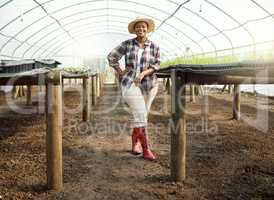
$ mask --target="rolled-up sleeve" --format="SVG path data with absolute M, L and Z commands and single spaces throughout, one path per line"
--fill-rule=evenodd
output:
M 120 45 L 115 48 L 109 53 L 107 57 L 109 64 L 109 66 L 115 68 L 119 67 L 119 61 L 123 56 L 124 54 L 125 56 L 126 50 L 126 43 L 124 42 L 123 41 Z
M 160 68 L 160 50 L 159 46 L 155 46 L 154 57 L 154 62 L 149 65 L 149 68 L 153 68 L 155 70 L 159 70 Z

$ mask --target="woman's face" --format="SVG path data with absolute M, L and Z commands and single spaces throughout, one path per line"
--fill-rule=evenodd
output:
M 140 37 L 145 37 L 147 33 L 148 27 L 147 23 L 143 22 L 137 22 L 135 25 L 134 30 L 135 28 L 135 34 Z

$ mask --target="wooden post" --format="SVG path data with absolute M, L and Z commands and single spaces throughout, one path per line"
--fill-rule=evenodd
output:
M 198 87 L 198 91 L 199 95 L 205 95 L 206 91 L 205 93 L 205 89 L 203 85 L 199 85 Z
M 92 100 L 92 105 L 95 106 L 96 104 L 96 100 L 97 96 L 96 91 L 96 76 L 92 76 L 92 82 L 91 86 L 92 92 L 91 90 Z
M 114 80 L 116 85 L 119 85 L 119 77 L 115 71 L 114 76 Z
M 88 77 L 85 77 L 81 80 L 83 80 L 83 109 L 82 113 L 83 121 L 89 121 L 90 119 L 90 112 L 91 114 L 90 105 L 90 86 L 89 88 L 90 82 Z
M 100 77 L 100 88 L 101 94 L 103 92 L 104 78 L 104 74 L 101 74 Z
M 184 82 L 181 76 L 180 78 L 174 69 L 171 74 L 171 82 L 172 86 L 171 95 L 172 103 L 171 101 L 172 106 L 172 110 L 171 143 L 171 153 L 170 158 L 171 156 L 170 164 L 171 176 L 172 180 L 177 181 L 181 181 L 185 180 L 186 176 L 186 116 L 185 109 L 186 103 L 185 96 L 186 92 Z
M 61 83 L 61 79 L 60 72 L 53 72 L 48 75 L 46 82 L 46 121 L 47 125 L 46 132 L 46 145 L 47 167 L 47 185 L 49 189 L 57 190 L 59 191 L 63 188 L 62 151 L 62 104 Z
M 22 97 L 25 96 L 25 89 L 23 85 L 19 88 L 21 88 L 21 95 Z
M 224 92 L 227 86 L 227 84 L 225 84 L 222 89 L 221 92 Z
M 202 97 L 201 108 L 201 114 L 202 122 L 205 126 L 204 132 L 207 133 L 208 133 L 208 129 L 205 127 L 208 127 L 208 122 L 209 106 L 209 101 L 208 92 L 207 88 L 201 85 L 200 84 L 200 88 L 202 89 L 201 95 Z
M 13 98 L 16 99 L 18 97 L 19 93 L 19 86 L 13 86 Z
M 64 95 L 64 91 L 65 83 L 63 76 L 61 79 L 61 84 L 62 88 L 61 86 L 62 90 L 62 97 Z
M 228 88 L 229 92 L 228 90 L 229 94 L 233 94 L 233 88 L 231 84 L 229 84 Z
M 103 74 L 98 75 L 100 76 L 100 84 L 102 90 L 103 82 Z
M 195 95 L 198 96 L 200 95 L 199 91 L 200 85 L 195 85 L 194 90 Z
M 99 84 L 100 93 L 102 93 L 103 87 L 103 74 L 100 74 L 99 77 L 99 83 L 100 85 Z
M 171 94 L 170 89 L 170 80 L 168 77 L 166 83 L 166 88 L 165 88 L 167 92 L 168 96 L 169 95 Z
M 23 96 L 22 87 L 20 84 L 18 87 L 17 85 L 18 90 L 17 91 L 17 97 L 22 97 Z
M 234 85 L 233 96 L 233 119 L 240 120 L 240 85 L 236 84 Z
M 164 94 L 162 95 L 163 97 L 163 102 L 164 100 L 163 105 L 163 114 L 170 114 L 170 110 L 169 107 L 170 109 L 169 104 L 169 96 Z
M 98 73 L 96 76 L 96 92 L 98 98 L 100 95 L 100 78 Z
M 32 100 L 31 97 L 32 99 L 31 92 L 32 86 L 31 85 L 27 85 L 27 100 L 26 104 L 28 105 L 32 105 Z
M 102 88 L 102 74 L 99 74 L 98 79 L 99 77 L 99 88 L 100 94 L 101 96 Z
M 194 90 L 195 87 L 192 83 L 190 86 L 190 102 L 195 102 L 195 88 Z

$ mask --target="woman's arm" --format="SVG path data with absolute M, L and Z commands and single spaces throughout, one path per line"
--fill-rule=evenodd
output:
M 119 61 L 123 56 L 124 55 L 126 54 L 126 42 L 122 42 L 120 45 L 115 48 L 109 53 L 107 57 L 110 67 L 113 67 L 118 74 L 119 76 L 123 76 L 127 71 L 126 70 L 122 70 L 120 67 Z
M 116 71 L 119 76 L 120 77 L 124 76 L 129 70 L 126 68 L 123 70 L 119 67 L 115 68 Z
M 160 69 L 160 50 L 159 46 L 156 46 L 155 48 L 155 52 L 154 56 L 155 60 L 154 63 L 150 64 L 148 67 L 149 69 L 153 68 L 155 71 Z
M 160 68 L 160 50 L 158 45 L 157 47 L 155 47 L 156 52 L 154 56 L 155 57 L 155 61 L 154 63 L 149 65 L 148 68 L 139 74 L 134 81 L 136 84 L 140 83 L 142 79 L 146 76 L 153 74 L 154 72 Z
M 153 74 L 153 72 L 156 70 L 152 68 L 149 69 L 145 70 L 138 75 L 134 80 L 134 83 L 138 84 L 138 83 L 142 82 L 141 81 L 145 76 Z

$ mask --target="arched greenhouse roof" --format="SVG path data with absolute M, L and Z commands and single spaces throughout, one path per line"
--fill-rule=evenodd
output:
M 68 63 L 89 55 L 99 55 L 104 56 L 116 45 L 122 41 L 135 36 L 128 33 L 127 24 L 138 16 L 146 16 L 152 18 L 156 24 L 156 29 L 149 37 L 160 45 L 163 60 L 169 60 L 181 56 L 197 55 L 224 56 L 261 56 L 266 54 L 272 56 L 274 49 L 274 0 L 268 0 L 153 0 L 68 0 L 0 0 L 0 59 L 24 59 L 28 58 L 43 59 L 52 58 L 64 63 Z

